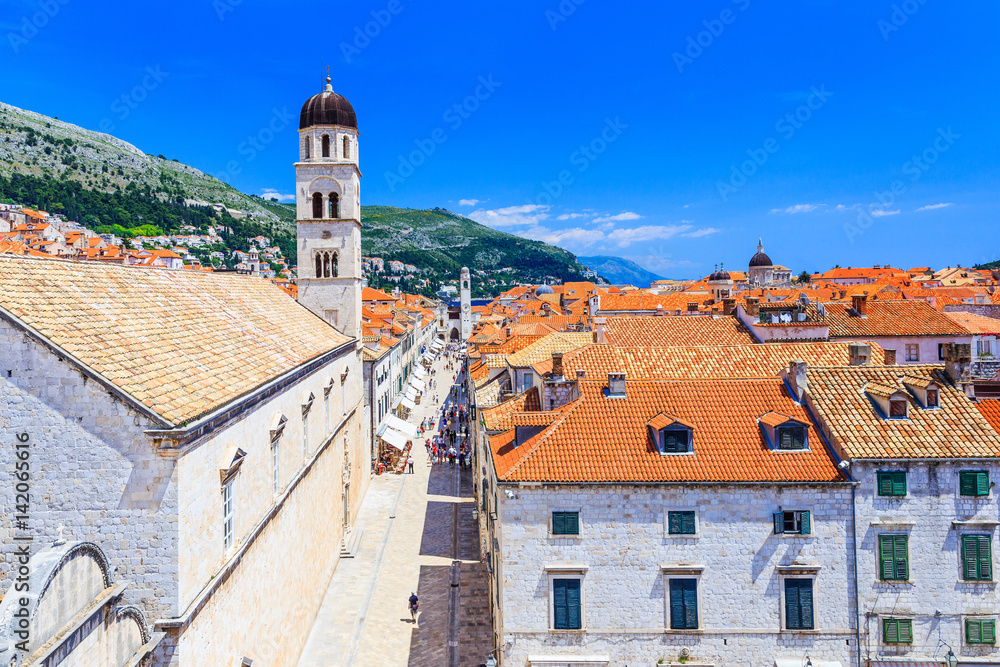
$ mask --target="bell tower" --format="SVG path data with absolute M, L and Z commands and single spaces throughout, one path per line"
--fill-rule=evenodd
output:
M 295 163 L 298 287 L 298 301 L 344 334 L 360 339 L 362 294 L 359 150 L 356 115 L 348 100 L 333 91 L 329 76 L 324 90 L 306 101 L 300 113 L 299 160 Z
M 460 274 L 460 303 L 461 311 L 460 315 L 461 327 L 461 341 L 466 342 L 472 334 L 471 291 L 470 276 L 470 270 L 466 267 L 462 267 Z

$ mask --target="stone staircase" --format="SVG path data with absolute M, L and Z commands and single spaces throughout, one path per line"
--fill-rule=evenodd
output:
M 364 531 L 362 528 L 354 528 L 341 540 L 340 558 L 354 558 L 358 552 Z

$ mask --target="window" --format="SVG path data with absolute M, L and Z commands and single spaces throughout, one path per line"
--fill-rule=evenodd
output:
M 328 199 L 329 219 L 339 219 L 339 195 L 336 193 L 330 193 Z
M 350 141 L 349 137 L 345 136 L 343 138 L 343 157 L 346 159 L 350 159 Z
M 908 579 L 908 535 L 879 535 L 879 578 L 884 581 L 904 581 Z
M 882 620 L 883 642 L 887 644 L 909 644 L 913 642 L 912 619 L 886 618 Z
M 581 579 L 575 578 L 573 579 L 556 579 L 552 580 L 553 592 L 553 628 L 573 630 L 582 628 L 581 601 Z
M 323 207 L 322 194 L 318 193 L 314 193 L 312 196 L 312 219 L 322 219 Z
M 939 361 L 943 361 L 945 357 L 944 356 L 944 344 L 939 342 L 938 347 L 938 359 Z
M 697 579 L 685 578 L 687 579 L 669 579 L 669 588 L 670 629 L 689 630 L 698 629 Z
M 663 453 L 671 454 L 676 453 L 689 453 L 690 432 L 688 429 L 680 428 L 672 428 L 662 430 Z
M 322 157 L 330 157 L 330 139 L 328 135 L 322 135 Z
M 523 389 L 526 390 L 533 387 L 533 373 L 525 372 L 523 378 Z
M 984 471 L 964 471 L 959 473 L 959 485 L 960 495 L 965 496 L 985 496 L 989 495 L 990 487 L 988 473 Z
M 967 619 L 965 622 L 965 636 L 967 644 L 996 644 L 996 621 L 992 619 Z
M 552 513 L 552 535 L 579 535 L 579 512 L 558 511 Z
M 884 472 L 877 472 L 877 491 L 879 496 L 905 496 L 907 492 L 906 487 L 906 471 L 898 471 Z
M 809 511 L 777 511 L 773 516 L 775 534 L 810 534 L 811 530 L 811 517 Z
M 233 546 L 234 540 L 234 514 L 233 491 L 233 480 L 231 480 L 223 486 L 224 542 L 224 548 L 227 552 Z
M 962 535 L 963 579 L 967 581 L 992 581 L 991 535 Z
M 991 339 L 979 338 L 977 341 L 977 356 L 992 356 L 991 345 Z
M 800 450 L 805 448 L 806 434 L 805 428 L 801 426 L 786 426 L 777 429 L 777 436 L 779 449 L 786 450 Z
M 306 136 L 304 142 L 304 157 L 306 160 L 310 159 L 310 151 L 311 137 Z
M 813 579 L 806 579 L 789 578 L 784 580 L 785 588 L 785 613 L 786 629 L 793 630 L 807 630 L 814 629 L 813 606 Z
M 902 399 L 891 399 L 889 402 L 889 415 L 890 419 L 903 419 L 907 418 L 907 410 L 908 404 L 906 400 Z
M 692 535 L 696 534 L 696 519 L 694 511 L 668 511 L 668 534 L 673 535 Z
M 925 401 L 927 408 L 934 408 L 939 407 L 939 393 L 937 389 L 927 389 L 925 393 L 926 398 Z
M 322 255 L 317 254 L 315 258 L 315 277 L 322 277 L 323 270 L 323 266 Z
M 919 344 L 906 344 L 905 349 L 905 355 L 906 361 L 911 362 L 915 362 L 919 361 Z
M 308 411 L 304 411 L 302 419 L 303 421 L 303 450 L 307 455 L 309 451 L 309 416 Z
M 277 496 L 280 490 L 279 459 L 279 444 L 277 440 L 272 442 L 272 485 L 273 495 Z

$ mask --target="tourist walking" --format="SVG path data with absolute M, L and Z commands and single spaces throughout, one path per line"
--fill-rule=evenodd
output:
M 414 460 L 412 456 L 413 455 L 409 455 L 407 461 L 407 470 L 409 474 L 413 474 L 414 472 Z

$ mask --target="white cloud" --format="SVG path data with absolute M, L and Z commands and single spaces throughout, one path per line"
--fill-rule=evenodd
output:
M 627 247 L 633 243 L 644 242 L 654 240 L 665 240 L 691 229 L 691 225 L 676 225 L 662 226 L 647 225 L 629 229 L 621 228 L 611 231 L 607 236 L 607 240 L 615 244 L 620 248 Z
M 280 194 L 277 190 L 270 188 L 263 188 L 261 196 L 264 199 L 268 199 L 280 202 L 295 202 L 295 194 Z
M 769 213 L 784 213 L 788 214 L 807 213 L 816 210 L 818 206 L 810 204 L 799 204 L 790 206 L 784 209 L 771 209 Z
M 460 199 L 459 204 L 461 206 L 475 206 L 483 200 L 473 199 Z
M 567 213 L 556 216 L 556 220 L 562 221 L 579 218 L 586 217 L 586 214 L 580 213 Z
M 871 211 L 872 217 L 882 217 L 896 215 L 902 212 L 899 210 L 893 210 L 877 209 Z
M 682 234 L 681 237 L 692 238 L 698 238 L 706 236 L 722 231 L 716 228 L 708 227 Z
M 593 219 L 593 223 L 601 223 L 611 221 L 628 221 L 641 219 L 643 216 L 633 212 L 628 211 L 613 215 L 607 215 Z
M 939 203 L 937 204 L 927 205 L 919 208 L 914 211 L 918 212 L 939 209 L 948 207 L 954 205 L 953 203 Z
M 536 225 L 542 220 L 548 218 L 548 211 L 550 207 L 538 205 L 529 204 L 527 205 L 513 206 L 496 209 L 480 209 L 472 212 L 467 217 L 482 224 L 493 227 L 504 227 L 526 225 Z

